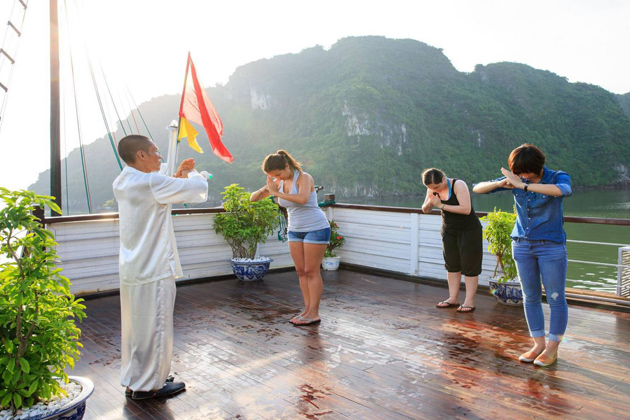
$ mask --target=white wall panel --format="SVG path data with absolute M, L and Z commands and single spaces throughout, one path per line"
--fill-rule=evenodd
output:
M 430 278 L 447 280 L 442 253 L 441 229 L 441 217 L 437 215 L 331 207 L 327 211 L 327 215 L 338 223 L 340 233 L 346 237 L 346 243 L 338 253 L 342 258 L 342 262 Z M 56 223 L 48 226 L 56 235 L 63 274 L 71 280 L 73 293 L 86 293 L 118 289 L 118 254 L 119 250 L 118 219 L 83 222 Z M 231 274 L 229 259 L 232 255 L 230 248 L 222 236 L 216 234 L 212 228 L 214 214 L 174 215 L 174 225 L 184 276 L 180 281 Z M 290 255 L 288 243 L 279 241 L 275 233 L 267 239 L 267 244 L 260 244 L 258 254 L 272 258 L 271 268 L 289 267 L 294 265 Z M 480 284 L 487 284 L 494 268 L 495 260 L 493 255 L 484 251 L 483 271 L 480 277 Z M 484 250 L 488 247 L 484 241 Z
M 346 243 L 339 253 L 343 262 L 377 268 L 430 278 L 446 280 L 442 248 L 441 229 L 442 219 L 439 215 L 352 209 L 333 207 L 331 217 L 338 223 L 340 233 L 346 237 Z M 480 284 L 487 284 L 494 270 L 494 256 L 486 251 L 488 244 L 484 241 L 484 252 Z M 417 253 L 407 249 L 415 243 L 419 244 Z M 414 217 L 418 218 L 417 223 L 417 230 L 412 231 L 411 227 L 415 225 Z M 412 255 L 417 255 L 417 264 L 409 260 Z
M 72 292 L 76 294 L 117 290 L 119 286 L 118 264 L 119 252 L 119 224 L 117 219 L 95 221 L 54 223 L 47 227 L 54 233 L 59 244 L 57 249 L 60 259 L 60 267 L 64 270 L 62 274 L 70 279 Z M 175 234 L 184 275 L 179 281 L 231 274 L 232 270 L 229 260 L 232 256 L 232 250 L 222 236 L 216 234 L 212 228 L 213 214 L 173 215 Z M 280 242 L 275 235 L 269 238 L 265 244 L 260 247 L 260 254 L 275 259 L 271 264 L 272 268 L 284 267 L 293 265 L 289 252 L 288 244 Z

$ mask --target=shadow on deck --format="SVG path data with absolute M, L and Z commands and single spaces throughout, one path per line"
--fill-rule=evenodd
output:
M 460 314 L 451 309 L 436 309 L 435 303 L 447 297 L 445 288 L 343 270 L 323 273 L 325 285 L 321 311 L 322 325 L 298 328 L 286 321 L 301 309 L 301 297 L 295 272 L 269 273 L 263 282 L 244 283 L 233 280 L 179 286 L 175 312 L 175 344 L 172 372 L 187 384 L 187 391 L 170 399 L 135 401 L 126 398 L 119 382 L 120 356 L 119 296 L 100 298 L 86 301 L 88 318 L 82 324 L 84 350 L 81 359 L 71 374 L 89 376 L 97 387 L 88 402 L 85 419 L 195 419 L 218 418 L 241 419 L 294 419 L 505 418 L 538 417 L 627 418 L 630 400 L 630 314 L 570 306 L 569 330 L 561 347 L 559 363 L 547 369 L 517 362 L 518 355 L 530 347 L 522 308 L 499 306 L 492 297 L 480 291 L 476 299 L 477 311 L 471 314 Z

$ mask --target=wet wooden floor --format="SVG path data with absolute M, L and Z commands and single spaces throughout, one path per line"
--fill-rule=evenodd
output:
M 445 288 L 342 270 L 324 273 L 325 287 L 322 304 L 322 325 L 298 328 L 286 321 L 301 308 L 301 298 L 295 272 L 272 273 L 263 282 L 245 283 L 229 280 L 178 287 L 175 314 L 175 344 L 172 372 L 187 384 L 187 391 L 172 398 L 140 401 L 127 400 L 119 383 L 120 353 L 120 327 L 118 295 L 86 301 L 88 318 L 82 323 L 84 351 L 80 361 L 72 374 L 88 376 L 96 383 L 96 391 L 88 401 L 85 419 L 322 419 L 551 418 L 628 418 L 630 410 L 630 314 L 571 306 L 569 326 L 557 365 L 545 369 L 517 362 L 518 355 L 530 347 L 522 308 L 500 306 L 482 291 L 478 295 L 474 314 L 460 314 L 452 310 L 435 308 L 435 303 L 447 297 Z

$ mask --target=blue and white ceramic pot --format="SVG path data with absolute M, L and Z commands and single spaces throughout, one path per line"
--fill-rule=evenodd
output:
M 262 280 L 265 274 L 266 274 L 273 259 L 265 257 L 259 257 L 253 260 L 247 259 L 233 258 L 230 260 L 234 274 L 236 275 L 239 280 L 246 281 L 251 281 Z
M 324 257 L 322 261 L 322 268 L 325 270 L 333 271 L 338 269 L 340 264 L 340 257 Z
M 27 418 L 30 420 L 81 420 L 85 414 L 87 399 L 90 397 L 94 390 L 94 385 L 92 381 L 85 377 L 73 376 L 69 376 L 69 380 L 80 385 L 81 387 L 81 391 L 75 399 L 62 406 L 55 411 L 46 412 L 42 414 L 36 414 Z
M 499 303 L 510 306 L 518 306 L 523 304 L 523 295 L 520 282 L 516 281 L 511 281 L 500 283 L 490 279 L 489 284 L 491 294 L 493 294 Z

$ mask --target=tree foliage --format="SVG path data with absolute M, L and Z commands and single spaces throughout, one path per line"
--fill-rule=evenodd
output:
M 54 264 L 58 258 L 55 248 L 57 244 L 52 233 L 43 227 L 32 213 L 36 206 L 47 206 L 60 213 L 58 206 L 49 197 L 37 195 L 30 191 L 11 191 L 0 187 L 0 198 L 4 205 L 0 211 L 0 252 L 4 261 L 0 266 L 0 368 L 2 379 L 0 386 L 0 406 L 15 410 L 33 405 L 37 400 L 47 400 L 53 395 L 65 395 L 57 379 L 68 380 L 65 370 L 66 366 L 73 367 L 80 354 L 80 330 L 75 324 L 74 318 L 82 320 L 84 316 L 84 305 L 70 293 L 70 282 Z
M 279 225 L 279 217 L 278 206 L 271 199 L 266 199 L 255 202 L 250 202 L 250 194 L 237 184 L 228 185 L 222 194 L 224 201 L 223 206 L 226 212 L 217 214 L 213 222 L 213 227 L 218 234 L 222 234 L 232 249 L 234 258 L 254 258 L 256 253 L 258 243 L 265 243 L 267 239 Z

